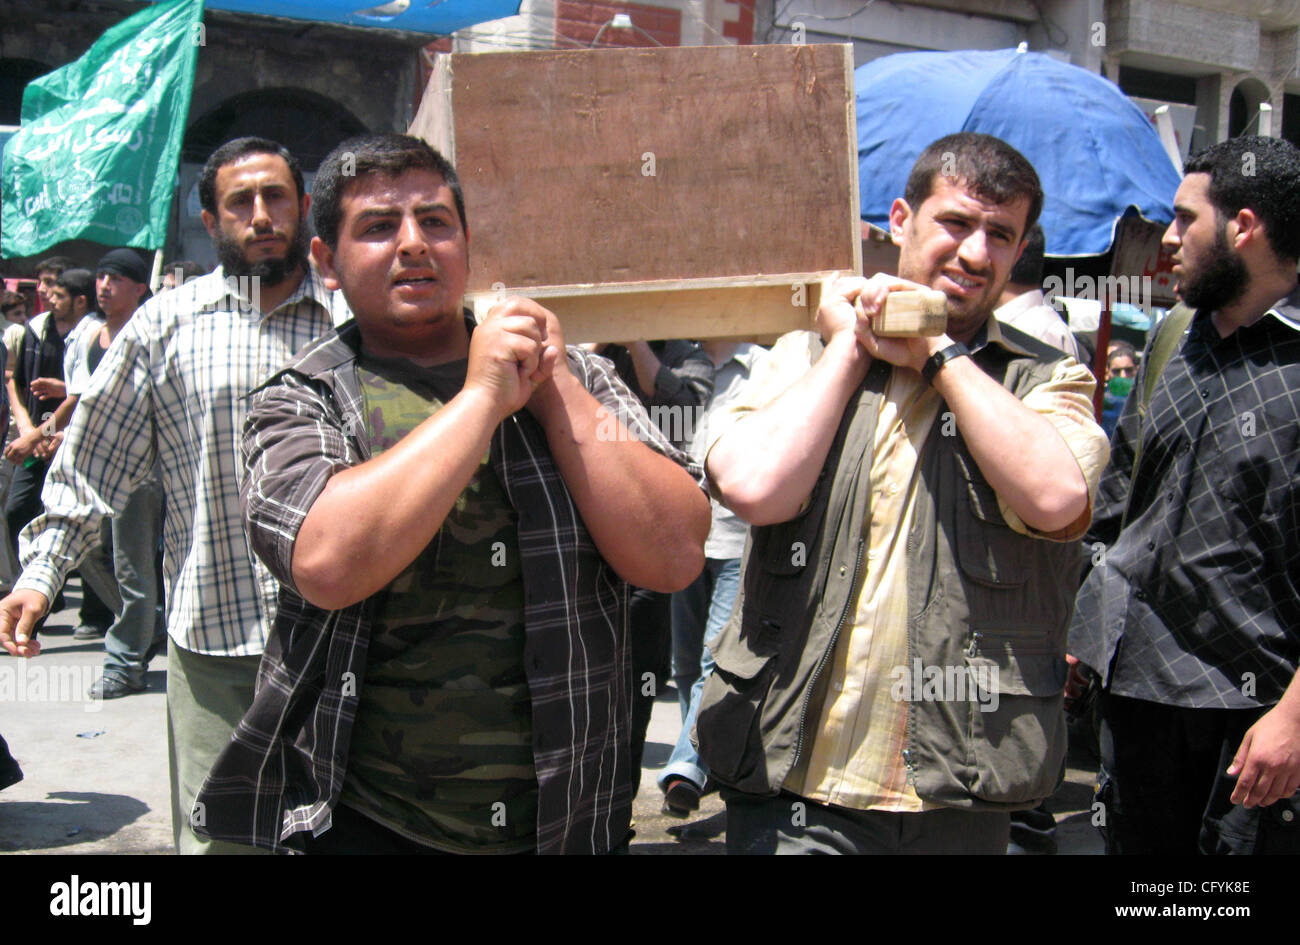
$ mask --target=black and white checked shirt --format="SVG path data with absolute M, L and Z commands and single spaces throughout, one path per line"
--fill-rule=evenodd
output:
M 49 470 L 42 497 L 46 510 L 22 531 L 24 570 L 15 587 L 35 589 L 51 600 L 72 569 L 98 541 L 100 518 L 120 508 L 158 464 L 166 501 L 163 562 L 169 636 L 186 649 L 207 655 L 244 656 L 263 652 L 279 586 L 249 550 L 237 499 L 242 469 L 238 449 L 250 392 L 346 315 L 346 306 L 310 270 L 297 290 L 272 312 L 263 313 L 252 304 L 249 281 L 227 280 L 220 269 L 146 301 L 119 333 L 91 378 Z
M 1077 597 L 1069 651 L 1107 678 L 1112 694 L 1191 708 L 1248 708 L 1276 704 L 1300 665 L 1300 292 L 1299 288 L 1253 324 L 1221 339 L 1207 311 L 1198 313 L 1153 391 L 1144 438 L 1141 470 L 1131 473 L 1143 377 L 1140 372 L 1112 441 L 1112 461 L 1103 478 L 1085 553 L 1097 562 Z M 1134 492 L 1127 527 L 1118 530 L 1131 487 Z
M 198 795 L 196 829 L 217 839 L 283 851 L 294 846 L 293 834 L 309 830 L 317 834 L 328 827 L 344 781 L 352 725 L 363 684 L 370 631 L 368 601 L 332 613 L 309 604 L 296 592 L 292 578 L 293 545 L 306 515 L 332 475 L 369 459 L 356 361 L 361 338 L 353 322 L 318 343 L 254 396 L 244 436 L 249 471 L 241 494 L 252 546 L 283 585 L 274 629 L 260 668 L 255 699 Z M 633 777 L 629 733 L 632 684 L 627 619 L 628 587 L 602 559 L 550 454 L 544 430 L 525 410 L 503 421 L 492 438 L 491 461 L 517 517 L 525 599 L 525 669 L 531 694 L 534 758 L 539 790 L 537 840 L 540 853 L 604 853 L 624 841 L 630 821 Z M 569 368 L 590 393 L 638 439 L 686 468 L 703 488 L 703 470 L 665 440 L 607 360 L 570 347 Z

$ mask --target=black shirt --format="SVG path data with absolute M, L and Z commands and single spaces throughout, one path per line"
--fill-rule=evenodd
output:
M 713 392 L 714 367 L 711 359 L 697 342 L 683 340 L 667 340 L 648 343 L 662 364 L 656 376 L 653 396 L 649 396 L 642 390 L 637 377 L 635 362 L 629 350 L 621 345 L 611 344 L 604 349 L 603 356 L 612 361 L 619 376 L 647 409 L 655 423 L 678 449 L 689 450 L 693 432 L 700 424 Z
M 52 311 L 43 323 L 41 335 L 37 335 L 30 324 L 26 327 L 15 368 L 15 388 L 24 400 L 24 406 L 33 424 L 38 425 L 62 403 L 63 398 L 39 398 L 30 389 L 31 381 L 40 378 L 50 378 L 63 380 L 63 363 L 66 334 L 60 333 Z
M 1114 694 L 1187 707 L 1248 708 L 1277 703 L 1300 662 L 1300 370 L 1300 292 L 1299 288 L 1253 324 L 1221 339 L 1207 312 L 1199 312 L 1153 391 L 1144 436 L 1142 466 L 1132 478 L 1132 504 L 1124 532 L 1118 530 L 1128 496 L 1143 378 L 1140 372 L 1112 441 L 1112 461 L 1101 482 L 1087 551 L 1095 566 L 1079 594 L 1070 636 L 1071 653 L 1107 677 Z

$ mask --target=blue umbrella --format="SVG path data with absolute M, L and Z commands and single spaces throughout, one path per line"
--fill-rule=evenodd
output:
M 889 206 L 903 193 L 909 169 L 923 148 L 937 138 L 959 131 L 983 132 L 1003 139 L 1021 151 L 1040 173 L 1046 197 L 1041 221 L 1046 235 L 1046 253 L 1055 256 L 1097 255 L 1106 252 L 1114 241 L 1117 220 L 1132 210 L 1154 223 L 1167 223 L 1173 219 L 1172 198 L 1181 180 L 1146 115 L 1107 79 L 1043 54 L 1001 50 L 894 54 L 871 62 L 855 70 L 862 219 L 887 229 Z

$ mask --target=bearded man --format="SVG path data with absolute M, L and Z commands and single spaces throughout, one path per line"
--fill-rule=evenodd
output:
M 1213 146 L 1191 160 L 1174 199 L 1175 217 L 1162 242 L 1174 261 L 1178 296 L 1193 310 L 1184 335 L 1174 313 L 1149 347 L 1112 442 L 1112 463 L 1103 479 L 1089 540 L 1095 566 L 1080 592 L 1070 636 L 1071 654 L 1099 674 L 1102 760 L 1099 791 L 1108 853 L 1300 853 L 1296 792 L 1300 776 L 1300 490 L 1300 294 L 1296 285 L 1300 252 L 1300 150 L 1284 140 L 1242 136 Z
M 237 496 L 243 471 L 238 448 L 250 393 L 335 320 L 334 297 L 307 266 L 303 225 L 310 202 L 297 161 L 282 146 L 262 138 L 239 138 L 219 147 L 207 162 L 199 186 L 204 221 L 222 262 L 214 272 L 148 301 L 126 324 L 88 383 L 49 473 L 44 497 L 46 512 L 27 527 L 23 572 L 12 594 L 0 601 L 0 642 L 12 655 L 35 656 L 41 648 L 32 630 L 66 575 L 97 541 L 101 516 L 116 514 L 157 468 L 166 504 L 163 565 L 170 647 L 168 666 L 168 739 L 174 836 L 179 852 L 251 852 L 251 848 L 203 841 L 193 833 L 188 813 L 204 777 L 252 700 L 256 671 L 274 615 L 278 584 L 249 551 Z

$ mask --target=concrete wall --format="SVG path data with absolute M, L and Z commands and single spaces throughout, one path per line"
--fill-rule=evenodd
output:
M 1285 91 L 1300 91 L 1300 7 L 1295 4 L 1228 3 L 1197 0 L 1181 3 L 1166 0 L 1112 0 L 1107 5 L 1108 42 L 1105 54 L 1107 73 L 1115 76 L 1122 65 L 1194 77 L 1197 82 L 1197 130 L 1192 143 L 1194 149 L 1226 139 L 1230 135 L 1229 114 L 1234 90 L 1242 93 L 1251 112 L 1248 132 L 1255 133 L 1259 127 L 1257 105 L 1262 100 L 1273 106 L 1272 135 L 1281 135 Z

